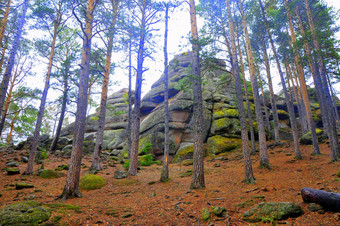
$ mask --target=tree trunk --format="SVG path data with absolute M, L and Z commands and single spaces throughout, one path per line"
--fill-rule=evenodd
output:
M 340 194 L 338 193 L 328 192 L 311 188 L 304 187 L 301 191 L 301 195 L 303 199 L 304 202 L 311 203 L 316 203 L 322 206 L 324 209 L 332 211 L 339 212 L 340 210 Z
M 67 73 L 64 77 L 64 84 L 62 101 L 62 105 L 58 123 L 54 138 L 50 147 L 50 152 L 52 153 L 56 152 L 54 151 L 56 150 L 60 135 L 66 110 L 68 95 L 68 75 Z
M 4 102 L 6 95 L 8 87 L 12 72 L 15 63 L 15 59 L 17 52 L 18 47 L 19 47 L 22 34 L 23 27 L 25 23 L 25 19 L 29 3 L 29 0 L 25 0 L 23 3 L 23 9 L 17 24 L 17 30 L 15 34 L 11 52 L 9 56 L 8 61 L 5 72 L 3 76 L 3 77 L 0 88 L 1 92 L 0 93 L 0 109 L 3 109 Z
M 132 99 L 133 101 L 132 94 L 132 54 L 132 38 L 130 35 L 129 40 L 129 78 L 128 97 L 128 124 L 127 128 L 128 144 L 128 154 L 129 160 L 131 157 L 131 149 L 132 145 L 131 136 L 132 118 Z
M 271 129 L 269 119 L 269 114 L 267 109 L 265 97 L 262 81 L 261 75 L 258 66 L 257 68 L 258 80 L 259 82 L 262 95 L 263 109 L 264 107 L 265 117 L 265 125 L 267 129 L 268 132 L 271 133 Z
M 116 22 L 118 14 L 119 0 L 114 0 L 116 1 L 112 1 L 113 13 L 113 19 L 109 35 L 109 41 L 107 47 L 104 76 L 103 80 L 101 98 L 100 109 L 99 114 L 98 127 L 95 147 L 92 162 L 90 169 L 97 171 L 102 170 L 101 163 L 101 153 L 104 134 L 106 111 L 107 97 L 109 81 L 111 64 L 111 59 L 113 46 L 115 27 Z
M 2 49 L 2 52 L 0 60 L 0 73 L 2 72 L 2 68 L 5 60 L 5 55 L 7 50 L 8 44 L 8 43 L 7 41 Z
M 259 134 L 260 154 L 260 167 L 269 168 L 270 168 L 266 141 L 266 136 L 263 117 L 262 111 L 259 94 L 258 91 L 258 84 L 257 82 L 255 69 L 253 57 L 252 49 L 248 32 L 247 23 L 246 18 L 244 13 L 242 1 L 237 1 L 239 2 L 241 17 L 242 15 L 242 21 L 246 42 L 246 49 L 248 54 L 250 75 L 252 86 L 254 98 L 256 116 L 257 120 Z
M 242 76 L 243 80 L 243 87 L 245 91 L 245 95 L 247 107 L 248 120 L 249 124 L 251 141 L 251 154 L 255 155 L 256 151 L 255 140 L 255 136 L 253 122 L 249 97 L 247 86 L 247 82 L 245 76 L 245 71 L 243 62 L 241 49 L 239 39 L 239 34 L 238 36 L 238 49 L 240 61 L 241 71 Z
M 193 168 L 193 172 L 191 184 L 191 189 L 196 189 L 205 188 L 204 171 L 204 164 L 203 129 L 203 105 L 202 98 L 201 75 L 201 68 L 199 56 L 199 49 L 198 36 L 196 15 L 195 0 L 189 0 L 190 10 L 191 29 L 192 47 L 192 58 L 193 90 L 193 94 L 194 108 L 193 106 L 194 128 L 193 132 L 194 138 L 194 145 Z
M 136 86 L 135 91 L 135 95 L 134 110 L 133 114 L 134 118 L 132 126 L 132 136 L 131 155 L 130 162 L 129 171 L 128 171 L 130 175 L 137 175 L 138 161 L 139 138 L 141 111 L 140 113 L 141 101 L 141 92 L 143 76 L 143 67 L 145 46 L 145 40 L 146 36 L 145 32 L 146 26 L 146 7 L 147 1 L 143 0 L 141 7 L 142 14 L 141 21 L 141 27 L 139 45 L 138 49 L 137 64 Z
M 326 117 L 328 118 L 329 124 L 328 123 L 329 128 L 327 129 L 330 142 L 331 152 L 331 157 L 332 161 L 336 161 L 339 157 L 340 156 L 339 149 L 339 144 L 337 135 L 336 124 L 336 120 L 334 115 L 334 111 L 331 108 L 331 102 L 332 102 L 326 79 L 326 71 L 322 56 L 321 55 L 321 51 L 319 43 L 317 39 L 315 28 L 313 20 L 310 9 L 308 0 L 305 0 L 305 2 L 307 13 L 309 23 L 312 34 L 315 49 L 317 53 L 318 65 L 321 73 L 320 73 L 322 85 L 322 92 L 325 98 L 325 105 L 327 114 Z
M 253 174 L 251 155 L 249 147 L 248 130 L 247 132 L 246 116 L 244 107 L 243 102 L 243 97 L 240 78 L 240 74 L 237 55 L 236 46 L 234 27 L 234 23 L 233 23 L 231 11 L 230 0 L 226 0 L 227 7 L 228 13 L 228 19 L 230 34 L 230 39 L 232 50 L 232 69 L 234 73 L 235 85 L 237 97 L 237 101 L 240 121 L 242 141 L 242 145 L 245 164 L 245 183 L 255 183 L 255 178 Z
M 0 23 L 0 46 L 2 49 L 3 45 L 4 44 L 2 44 L 6 28 L 9 15 L 10 11 L 11 5 L 12 0 L 8 0 L 7 4 L 6 5 L 6 9 L 2 19 Z
M 13 130 L 14 130 L 14 125 L 18 116 L 20 111 L 17 111 L 14 117 L 11 122 L 10 127 L 10 131 L 7 136 L 7 144 L 6 144 L 7 146 L 11 143 Z
M 169 97 L 168 92 L 168 54 L 167 50 L 168 34 L 168 21 L 169 17 L 168 14 L 169 10 L 169 6 L 166 2 L 165 7 L 165 24 L 164 45 L 164 119 L 165 123 L 164 134 L 165 138 L 164 139 L 164 150 L 163 167 L 161 173 L 160 182 L 164 182 L 168 181 L 169 177 L 169 166 L 168 162 L 169 152 L 169 146 L 170 142 L 169 133 L 169 106 L 168 101 Z
M 267 52 L 267 49 L 264 38 L 261 40 L 262 46 L 262 50 L 265 64 L 267 76 L 268 86 L 269 88 L 270 100 L 272 108 L 273 119 L 274 123 L 273 122 L 274 132 L 275 142 L 278 143 L 280 143 L 279 129 L 279 120 L 277 112 L 276 100 L 273 87 L 271 73 L 269 59 Z
M 53 64 L 53 60 L 55 51 L 56 41 L 58 33 L 58 29 L 62 18 L 61 10 L 59 7 L 59 10 L 57 14 L 57 18 L 54 24 L 54 28 L 53 37 L 51 48 L 47 73 L 45 80 L 45 84 L 38 113 L 36 125 L 33 138 L 31 144 L 30 154 L 26 170 L 24 171 L 23 175 L 31 175 L 33 172 L 33 167 L 38 147 L 38 142 L 39 142 L 41 126 L 44 113 L 47 96 L 50 85 L 50 80 L 51 72 Z
M 301 159 L 302 157 L 301 153 L 299 149 L 299 142 L 297 126 L 293 103 L 290 100 L 290 96 L 287 91 L 287 88 L 285 82 L 284 76 L 282 71 L 281 64 L 279 60 L 275 45 L 270 32 L 269 26 L 263 6 L 261 0 L 259 0 L 259 2 L 263 18 L 268 36 L 271 45 L 272 51 L 273 51 L 279 73 L 282 85 L 285 96 L 285 100 L 288 110 L 290 120 L 291 124 L 293 137 L 294 141 L 295 154 L 297 159 Z
M 309 98 L 308 99 L 308 94 L 305 79 L 303 72 L 302 64 L 299 53 L 298 46 L 297 48 L 295 33 L 293 25 L 291 16 L 290 15 L 289 10 L 288 0 L 285 0 L 285 5 L 287 13 L 289 24 L 291 37 L 292 39 L 295 56 L 295 60 L 298 71 L 298 75 L 302 92 L 302 94 L 305 105 L 309 127 L 311 131 L 312 140 L 313 144 L 313 154 L 318 155 L 320 154 L 319 145 L 318 146 L 318 141 L 315 129 L 315 124 L 312 116 Z
M 87 107 L 87 96 L 89 75 L 91 52 L 92 31 L 93 27 L 93 13 L 97 4 L 98 0 L 88 0 L 85 23 L 85 28 L 83 40 L 83 44 L 81 62 L 81 66 L 79 82 L 79 91 L 77 109 L 75 124 L 74 137 L 69 171 L 68 171 L 66 183 L 63 192 L 60 197 L 64 200 L 71 197 L 81 197 L 82 195 L 79 189 L 79 183 L 81 164 L 83 149 L 83 144 L 84 138 L 86 117 Z

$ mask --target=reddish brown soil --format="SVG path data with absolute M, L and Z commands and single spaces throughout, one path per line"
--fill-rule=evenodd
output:
M 280 224 L 301 225 L 340 225 L 336 218 L 335 213 L 329 212 L 322 214 L 308 210 L 299 193 L 302 187 L 308 187 L 340 193 L 340 183 L 336 174 L 340 169 L 340 162 L 330 163 L 330 151 L 327 144 L 320 145 L 322 156 L 311 156 L 311 146 L 301 146 L 304 160 L 295 161 L 292 146 L 278 147 L 269 151 L 271 170 L 260 169 L 258 156 L 252 156 L 256 184 L 246 184 L 242 182 L 244 175 L 244 167 L 240 152 L 230 153 L 227 161 L 211 161 L 208 157 L 205 162 L 205 168 L 206 190 L 189 190 L 191 177 L 180 178 L 180 174 L 193 167 L 176 164 L 170 164 L 171 180 L 166 183 L 159 183 L 161 166 L 155 165 L 143 168 L 136 177 L 119 180 L 113 178 L 114 171 L 121 168 L 121 165 L 109 167 L 98 174 L 108 179 L 108 182 L 101 190 L 83 191 L 83 198 L 76 198 L 68 200 L 64 203 L 81 206 L 81 211 L 52 212 L 52 217 L 58 215 L 62 217 L 60 222 L 69 225 L 203 225 L 211 224 L 220 225 L 249 225 L 242 220 L 242 213 L 261 201 L 294 202 L 302 205 L 305 214 L 298 218 L 281 221 Z M 9 176 L 1 171 L 0 192 L 0 207 L 5 205 L 24 200 L 26 196 L 35 195 L 35 200 L 44 203 L 55 203 L 60 202 L 54 198 L 61 194 L 66 178 L 65 176 L 57 179 L 43 179 L 37 176 L 25 176 L 19 175 Z M 202 209 L 213 206 L 225 206 L 230 217 L 224 218 L 211 217 L 211 223 L 204 223 L 201 218 Z M 44 161 L 45 169 L 54 169 L 61 164 L 67 164 L 69 160 L 52 157 Z M 15 182 L 24 179 L 29 183 L 34 184 L 34 188 L 18 191 L 12 186 Z M 7 160 L 14 158 L 13 154 L 6 155 L 2 152 L 0 158 L 0 167 L 4 168 Z M 81 175 L 87 174 L 90 163 L 90 157 L 85 157 L 83 161 L 87 167 L 82 170 Z M 20 164 L 21 173 L 25 170 L 26 164 Z M 264 195 L 265 199 L 253 198 L 260 195 Z M 122 218 L 128 213 L 132 213 L 130 217 Z M 246 203 L 244 207 L 237 204 Z M 215 168 L 214 164 L 221 164 Z M 148 182 L 155 182 L 151 186 Z

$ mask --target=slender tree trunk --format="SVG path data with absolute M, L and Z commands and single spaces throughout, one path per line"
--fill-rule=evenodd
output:
M 336 120 L 333 112 L 334 112 L 331 108 L 331 98 L 326 79 L 326 71 L 322 56 L 320 51 L 321 51 L 319 43 L 317 39 L 315 28 L 312 16 L 310 9 L 308 0 L 305 0 L 306 9 L 309 23 L 312 34 L 315 49 L 317 53 L 318 65 L 321 73 L 320 73 L 322 85 L 322 92 L 325 98 L 325 103 L 327 115 L 329 123 L 328 134 L 330 142 L 331 150 L 331 157 L 332 161 L 337 161 L 340 155 L 339 144 L 337 135 L 336 124 Z
M 20 111 L 17 111 L 14 117 L 11 122 L 10 126 L 10 130 L 7 136 L 7 144 L 6 144 L 7 146 L 11 143 L 13 131 L 14 129 L 14 125 L 18 116 Z
M 6 95 L 13 68 L 15 63 L 15 59 L 20 42 L 22 34 L 23 27 L 25 23 L 25 19 L 29 3 L 29 0 L 24 0 L 22 7 L 23 7 L 22 12 L 18 21 L 17 26 L 17 30 L 15 34 L 11 52 L 9 56 L 8 61 L 5 72 L 3 76 L 3 77 L 0 88 L 1 92 L 0 93 L 0 109 L 3 109 L 4 102 Z
M 262 50 L 265 64 L 267 76 L 268 86 L 269 88 L 270 100 L 272 107 L 273 121 L 274 121 L 273 125 L 274 129 L 274 133 L 275 141 L 276 143 L 280 143 L 279 128 L 279 120 L 277 111 L 276 100 L 274 93 L 274 91 L 272 81 L 271 72 L 268 54 L 267 53 L 267 49 L 264 38 L 261 40 L 262 46 Z
M 290 100 L 290 96 L 287 91 L 287 87 L 286 86 L 284 77 L 281 66 L 280 60 L 279 60 L 275 45 L 270 32 L 269 26 L 263 6 L 261 0 L 259 0 L 261 10 L 266 29 L 267 33 L 275 59 L 279 73 L 283 89 L 285 96 L 285 100 L 288 110 L 290 120 L 291 124 L 293 137 L 294 141 L 295 154 L 297 159 L 301 159 L 302 157 L 301 153 L 299 149 L 299 142 L 297 126 L 293 103 Z
M 23 175 L 31 175 L 33 172 L 33 167 L 38 147 L 38 142 L 39 142 L 41 126 L 45 108 L 47 96 L 50 85 L 50 78 L 53 64 L 53 60 L 55 51 L 56 41 L 58 33 L 58 29 L 62 18 L 61 10 L 60 8 L 57 14 L 57 18 L 54 25 L 53 39 L 52 42 L 48 68 L 47 73 L 45 80 L 45 84 L 38 113 L 36 125 L 33 138 L 31 144 L 30 154 L 26 170 L 24 171 Z
M 247 107 L 248 120 L 249 124 L 251 141 L 251 154 L 253 154 L 253 156 L 256 152 L 255 140 L 255 136 L 253 122 L 251 110 L 251 106 L 250 104 L 248 91 L 247 87 L 247 83 L 245 75 L 244 63 L 243 62 L 241 48 L 239 40 L 239 34 L 237 39 L 238 45 L 238 49 L 240 61 L 241 71 L 242 76 L 243 80 L 243 87 L 245 91 L 245 95 Z
M 8 43 L 7 41 L 2 49 L 2 52 L 0 60 L 0 73 L 2 72 L 2 68 L 5 60 L 5 55 L 7 50 L 8 44 Z
M 257 120 L 259 134 L 260 154 L 260 167 L 269 168 L 270 168 L 266 141 L 266 136 L 263 117 L 258 88 L 254 63 L 252 49 L 251 45 L 248 31 L 246 18 L 244 13 L 242 1 L 239 1 L 240 11 L 242 18 L 243 27 L 246 41 L 246 49 L 248 54 L 250 75 L 252 86 L 254 98 L 256 116 Z
M 129 78 L 128 97 L 128 124 L 127 128 L 128 144 L 128 154 L 129 160 L 131 157 L 131 149 L 132 143 L 131 136 L 132 118 L 132 100 L 133 102 L 132 93 L 132 38 L 130 35 L 129 40 Z
M 83 44 L 81 62 L 81 66 L 79 84 L 79 91 L 77 109 L 75 124 L 74 137 L 69 171 L 68 171 L 66 183 L 63 192 L 60 197 L 64 200 L 71 197 L 81 197 L 82 195 L 79 189 L 79 184 L 80 172 L 83 149 L 83 144 L 84 138 L 86 117 L 87 107 L 87 99 L 88 85 L 90 64 L 91 52 L 92 31 L 93 27 L 93 13 L 97 4 L 98 0 L 88 0 L 85 23 L 85 28 L 83 40 Z
M 6 5 L 6 9 L 2 19 L 0 22 L 0 47 L 3 47 L 3 44 L 2 44 L 6 28 L 9 15 L 10 11 L 11 5 L 12 0 L 8 0 L 8 1 Z
M 113 19 L 109 35 L 109 41 L 107 47 L 107 51 L 105 65 L 104 77 L 102 87 L 101 99 L 99 115 L 98 126 L 96 141 L 92 162 L 91 169 L 97 171 L 102 170 L 101 163 L 101 153 L 104 134 L 106 111 L 107 97 L 109 81 L 111 64 L 111 59 L 113 46 L 115 27 L 116 22 L 118 14 L 119 0 L 114 0 L 116 1 L 112 1 L 113 13 Z
M 317 136 L 316 133 L 315 128 L 315 124 L 312 116 L 310 104 L 309 100 L 308 95 L 305 79 L 303 72 L 302 63 L 299 55 L 299 51 L 296 42 L 295 32 L 294 29 L 291 16 L 290 15 L 289 10 L 288 0 L 285 0 L 285 5 L 289 22 L 290 31 L 293 44 L 293 46 L 295 54 L 295 59 L 298 71 L 298 74 L 300 82 L 303 98 L 305 104 L 308 122 L 311 133 L 313 145 L 313 154 L 315 154 L 319 155 L 320 153 Z
M 259 82 L 262 95 L 263 109 L 264 107 L 265 117 L 265 125 L 267 129 L 267 130 L 270 134 L 271 131 L 271 128 L 269 120 L 269 114 L 267 109 L 265 97 L 264 90 L 262 82 L 263 82 L 261 76 L 258 66 L 257 68 L 258 80 Z
M 337 127 L 340 128 L 340 117 L 337 109 L 336 102 L 336 95 L 333 88 L 330 80 L 330 76 L 327 76 L 328 85 L 331 93 L 333 106 L 335 112 L 337 124 Z
M 193 172 L 191 184 L 191 189 L 196 189 L 205 188 L 204 171 L 204 164 L 203 129 L 203 105 L 202 98 L 201 75 L 201 68 L 199 56 L 198 30 L 197 27 L 195 0 L 189 0 L 190 10 L 191 29 L 192 47 L 192 62 L 193 84 L 193 96 L 194 105 L 193 109 L 194 125 L 194 132 L 193 130 L 194 138 L 194 145 L 193 168 Z
M 169 135 L 169 106 L 168 101 L 169 97 L 168 92 L 168 54 L 167 50 L 168 34 L 168 23 L 169 15 L 168 17 L 169 10 L 169 6 L 166 2 L 165 7 L 165 24 L 164 45 L 164 119 L 165 123 L 164 134 L 165 138 L 164 141 L 164 153 L 163 166 L 160 179 L 161 182 L 166 182 L 169 178 L 169 165 L 168 161 L 169 155 L 169 146 L 170 142 Z
M 243 152 L 245 165 L 245 183 L 255 183 L 255 178 L 253 174 L 251 155 L 249 147 L 248 130 L 247 132 L 246 116 L 244 107 L 243 102 L 243 97 L 240 78 L 240 74 L 237 55 L 236 46 L 235 36 L 234 25 L 231 12 L 230 0 L 226 0 L 227 7 L 228 13 L 228 21 L 230 33 L 230 39 L 232 51 L 232 69 L 234 73 L 235 85 L 237 97 L 237 103 L 239 114 L 241 130 Z
M 129 170 L 128 171 L 130 175 L 137 175 L 138 161 L 139 138 L 141 111 L 140 113 L 141 101 L 141 92 L 143 76 L 143 69 L 144 55 L 145 47 L 144 49 L 146 34 L 145 35 L 146 23 L 146 7 L 147 1 L 143 0 L 141 8 L 142 13 L 141 22 L 141 28 L 137 60 L 137 69 L 136 82 L 135 95 L 134 110 L 133 114 L 134 118 L 132 126 L 132 137 L 131 154 Z
M 68 95 L 68 75 L 67 73 L 64 77 L 64 85 L 63 90 L 62 105 L 58 123 L 55 134 L 54 138 L 50 147 L 50 152 L 53 153 L 55 152 L 59 139 L 63 123 L 64 118 L 65 116 L 67 103 Z

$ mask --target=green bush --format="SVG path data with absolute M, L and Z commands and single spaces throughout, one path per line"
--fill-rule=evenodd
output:
M 149 166 L 153 164 L 154 162 L 153 160 L 154 158 L 152 154 L 149 154 L 141 156 L 140 155 L 139 159 L 141 166 Z
M 125 160 L 123 164 L 123 166 L 127 171 L 129 169 L 130 161 L 130 159 L 126 160 Z
M 102 188 L 107 182 L 106 179 L 97 175 L 89 174 L 86 175 L 80 178 L 80 182 L 79 185 L 81 189 L 86 190 L 93 190 Z

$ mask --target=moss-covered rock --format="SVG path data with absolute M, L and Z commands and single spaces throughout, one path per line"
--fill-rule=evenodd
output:
M 153 146 L 152 143 L 152 138 L 149 134 L 149 136 L 142 137 L 139 141 L 139 147 L 138 154 L 141 155 L 146 155 L 152 153 Z
M 16 185 L 15 186 L 17 190 L 19 190 L 29 188 L 33 188 L 34 186 L 34 185 L 23 182 L 19 182 L 21 183 L 16 183 Z
M 216 136 L 210 137 L 208 140 L 208 152 L 217 155 L 225 152 L 231 151 L 241 146 L 242 142 L 242 139 L 228 138 L 217 135 Z
M 307 132 L 307 133 L 303 135 L 300 139 L 300 144 L 305 145 L 311 145 L 312 143 L 312 137 L 311 132 Z M 319 142 L 323 142 L 323 141 L 325 137 L 323 135 L 323 131 L 320 129 L 316 129 L 316 132 L 318 139 Z
M 189 177 L 192 176 L 192 170 L 188 170 L 180 174 L 181 179 L 182 178 L 185 177 Z
M 93 190 L 102 188 L 107 182 L 108 181 L 104 178 L 100 176 L 91 174 L 88 174 L 80 178 L 80 182 L 79 183 L 80 188 L 84 190 Z
M 40 177 L 46 179 L 59 178 L 65 175 L 65 174 L 60 172 L 49 169 L 41 169 L 43 170 L 39 170 L 38 175 Z
M 213 118 L 216 119 L 227 117 L 232 118 L 237 118 L 239 117 L 239 113 L 237 109 L 223 109 L 219 111 L 214 111 L 213 114 Z
M 182 165 L 186 166 L 193 165 L 193 160 L 191 159 L 187 159 L 183 161 L 182 160 Z
M 287 202 L 270 202 L 268 203 L 261 203 L 259 204 L 255 207 L 248 211 L 243 214 L 243 220 L 250 222 L 258 222 L 262 221 L 266 222 L 271 221 L 288 219 L 288 218 L 301 216 L 303 213 L 301 206 L 293 203 Z
M 13 175 L 20 174 L 20 169 L 18 168 L 5 168 L 5 172 L 6 171 L 8 175 Z
M 55 171 L 59 171 L 68 170 L 69 168 L 69 166 L 67 165 L 59 165 L 55 170 Z
M 0 210 L 0 225 L 37 225 L 48 220 L 50 218 L 51 214 L 49 210 L 42 207 L 38 202 L 34 201 L 25 201 L 27 202 L 22 202 L 16 203 L 9 205 L 7 205 Z
M 210 132 L 214 135 L 220 135 L 222 134 L 227 137 L 234 137 L 238 138 L 241 136 L 241 132 L 240 123 L 239 119 L 233 118 L 219 118 L 221 119 L 213 120 Z
M 277 110 L 279 120 L 284 120 L 289 119 L 289 115 L 286 111 L 282 110 Z
M 208 222 L 210 220 L 211 216 L 211 215 L 210 211 L 206 208 L 202 210 L 202 219 L 204 222 Z
M 177 152 L 173 160 L 174 163 L 177 163 L 182 161 L 186 159 L 191 159 L 193 158 L 194 146 L 192 145 L 188 146 L 187 146 L 177 151 Z
M 217 206 L 215 206 L 214 208 L 213 206 L 212 212 L 213 214 L 219 217 L 223 216 L 226 212 L 226 208 Z

